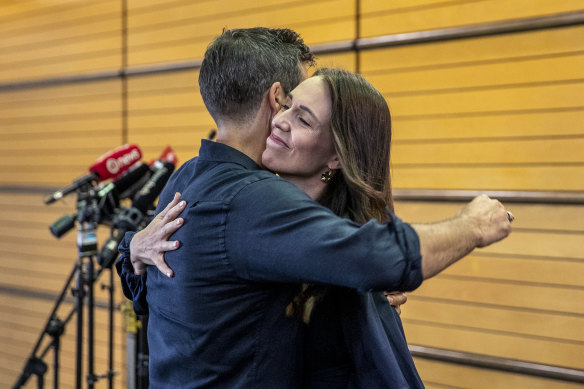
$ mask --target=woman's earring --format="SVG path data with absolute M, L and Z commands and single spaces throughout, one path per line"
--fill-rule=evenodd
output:
M 332 170 L 330 168 L 324 173 L 323 173 L 321 177 L 321 181 L 326 184 L 330 183 L 330 182 L 332 179 L 334 174 Z

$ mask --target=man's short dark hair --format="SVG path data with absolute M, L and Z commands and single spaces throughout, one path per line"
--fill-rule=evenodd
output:
M 216 122 L 225 119 L 239 122 L 251 118 L 258 108 L 265 94 L 274 82 L 280 82 L 286 94 L 297 86 L 302 80 L 301 64 L 314 65 L 314 56 L 297 33 L 289 29 L 273 29 L 256 27 L 258 28 L 224 30 L 207 48 L 201 67 L 199 77 L 199 87 L 206 107 Z

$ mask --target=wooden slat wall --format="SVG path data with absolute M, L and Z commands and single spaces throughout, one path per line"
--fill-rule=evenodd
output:
M 549 206 L 512 204 L 508 206 L 517 217 L 512 235 L 504 242 L 475 252 L 434 278 L 423 284 L 421 288 L 412 293 L 403 311 L 403 318 L 409 343 L 495 356 L 580 369 L 584 369 L 584 332 L 584 256 L 580 249 L 584 240 L 584 206 Z M 408 220 L 417 221 L 439 220 L 453 215 L 461 204 L 438 205 L 433 203 L 416 203 L 400 202 L 397 206 L 398 213 Z
M 395 189 L 432 189 L 584 191 L 584 87 L 584 26 L 560 28 L 319 56 L 319 66 L 338 66 L 363 73 L 387 98 L 394 118 L 393 173 Z M 310 45 L 395 34 L 543 16 L 584 9 L 582 0 L 516 2 L 503 0 L 481 1 L 412 0 L 407 2 L 335 0 L 268 2 L 157 0 L 127 0 L 127 57 L 123 58 L 122 2 L 115 0 L 86 1 L 68 0 L 56 2 L 20 1 L 0 5 L 0 84 L 122 70 L 123 62 L 131 68 L 201 59 L 206 46 L 222 29 L 254 26 L 289 27 L 299 31 Z M 514 204 L 510 207 L 517 216 L 512 237 L 498 245 L 474 253 L 412 293 L 402 315 L 409 343 L 583 369 L 584 287 L 584 258 L 580 249 L 584 241 L 583 206 Z M 0 187 L 62 186 L 87 171 L 87 167 L 101 154 L 126 141 L 139 144 L 147 160 L 157 157 L 167 143 L 176 150 L 181 164 L 196 154 L 201 140 L 215 127 L 202 103 L 197 84 L 198 70 L 129 76 L 126 89 L 119 78 L 55 86 L 0 91 Z M 13 294 L 19 290 L 52 296 L 59 292 L 76 258 L 75 231 L 59 241 L 50 235 L 47 226 L 61 216 L 74 212 L 74 197 L 48 207 L 42 204 L 42 196 L 25 191 L 0 191 L 0 291 L 0 344 L 0 382 L 11 385 L 17 377 L 53 303 L 39 295 Z M 572 388 L 576 385 L 538 378 L 454 365 L 419 358 L 415 360 L 428 388 Z M 397 211 L 406 220 L 425 222 L 452 216 L 461 204 L 412 202 L 398 202 Z M 61 381 L 64 388 L 73 386 L 75 329 L 72 321 L 63 340 Z M 116 387 L 125 387 L 124 335 L 120 314 L 116 313 L 116 339 Z M 97 372 L 106 372 L 106 310 L 97 309 Z M 103 302 L 107 296 L 97 287 L 98 299 Z M 105 228 L 98 232 L 101 241 L 109 234 Z M 72 305 L 69 300 L 61 311 L 66 315 Z M 51 370 L 45 383 L 51 388 Z M 33 378 L 26 387 L 36 387 Z
M 0 92 L 0 185 L 23 187 L 55 187 L 69 184 L 74 178 L 86 173 L 89 167 L 98 156 L 122 143 L 122 92 L 120 79 L 32 88 L 7 90 Z M 0 192 L 0 286 L 4 292 L 0 293 L 0 325 L 2 329 L 0 357 L 0 387 L 10 387 L 16 381 L 37 339 L 58 294 L 63 287 L 77 257 L 76 232 L 72 231 L 60 241 L 51 236 L 47 226 L 63 215 L 73 213 L 75 209 L 74 196 L 51 206 L 45 206 L 42 201 L 43 196 L 24 192 Z M 122 64 L 121 5 L 119 1 L 102 0 L 98 2 L 73 1 L 47 2 L 30 1 L 3 3 L 0 7 L 0 83 L 26 81 L 118 70 Z M 74 388 L 76 317 L 67 326 L 62 342 L 60 380 L 62 388 Z M 96 338 L 95 366 L 97 375 L 107 372 L 107 310 L 97 307 L 95 320 Z M 125 386 L 125 343 L 121 315 L 116 312 L 115 353 L 115 369 L 121 374 L 114 378 L 117 386 Z M 106 271 L 95 287 L 96 298 L 102 305 L 108 300 L 100 285 L 110 281 Z M 45 380 L 46 387 L 52 387 L 52 353 L 44 359 L 50 365 Z M 70 297 L 57 313 L 62 320 L 71 311 L 72 301 Z M 98 232 L 101 242 L 108 236 L 110 230 L 103 228 Z M 36 387 L 36 379 L 32 376 L 26 387 Z M 102 380 L 95 387 L 104 389 L 108 384 Z M 122 301 L 118 287 L 115 302 Z
M 0 93 L 0 182 L 4 185 L 42 185 L 60 186 L 68 184 L 76 177 L 86 173 L 89 167 L 98 156 L 122 143 L 121 122 L 121 83 L 118 79 L 98 82 L 93 82 L 43 88 L 25 89 Z
M 164 62 L 182 61 L 202 58 L 206 47 L 215 36 L 219 35 L 223 28 L 235 28 L 261 26 L 270 27 L 288 27 L 300 32 L 308 44 L 312 44 L 350 39 L 355 39 L 356 26 L 355 17 L 356 8 L 354 0 L 308 0 L 275 2 L 266 0 L 260 0 L 251 2 L 226 0 L 213 1 L 209 0 L 193 2 L 180 0 L 175 1 L 153 0 L 129 0 L 128 36 L 128 62 L 130 66 Z
M 581 0 L 566 0 L 553 2 L 546 0 L 532 0 L 528 2 L 501 0 L 467 0 L 463 1 L 439 0 L 380 1 L 376 0 L 361 0 L 361 37 L 367 37 L 446 28 L 519 19 L 547 16 L 560 13 L 580 10 L 584 8 Z
M 387 98 L 394 117 L 394 140 L 392 151 L 394 188 L 584 191 L 584 107 L 581 102 L 584 91 L 584 27 L 571 27 L 363 51 L 360 57 L 360 70 Z M 474 253 L 412 293 L 402 312 L 408 342 L 414 344 L 581 369 L 584 361 L 584 303 L 584 258 L 580 249 L 584 241 L 584 209 L 580 206 L 513 205 L 509 207 L 517 216 L 512 236 L 504 242 Z M 544 15 L 576 10 L 584 6 L 583 2 L 536 2 L 525 8 L 516 2 L 482 1 L 465 3 L 426 1 L 404 3 L 363 1 L 361 33 L 366 37 Z M 430 388 L 572 387 L 576 385 L 431 361 L 417 358 L 416 362 L 423 379 Z M 452 216 L 461 204 L 417 203 L 397 203 L 397 211 L 406 220 L 425 222 Z
M 515 389 L 519 388 L 534 389 L 573 389 L 582 388 L 581 384 L 565 382 L 559 382 L 554 380 L 509 373 L 439 362 L 421 358 L 415 358 L 415 363 L 422 376 L 425 385 L 427 389 L 465 389 L 469 388 L 478 389 Z
M 58 2 L 32 1 L 3 2 L 0 11 L 0 82 L 26 80 L 118 69 L 121 65 L 121 27 L 121 3 L 117 0 L 101 0 L 94 3 L 80 0 L 68 0 Z
M 362 52 L 361 71 L 387 98 L 394 115 L 394 131 L 393 160 L 395 187 L 405 188 L 453 189 L 542 190 L 584 190 L 584 105 L 581 97 L 584 93 L 584 26 L 566 28 L 382 49 Z
M 0 381 L 3 387 L 9 387 L 14 384 L 36 342 L 53 306 L 57 296 L 61 291 L 77 259 L 76 231 L 72 230 L 59 241 L 50 234 L 48 226 L 63 215 L 74 213 L 75 201 L 73 197 L 49 206 L 42 204 L 42 196 L 23 193 L 0 193 L 0 286 L 4 292 L 0 293 L 0 327 L 2 331 L 0 342 L 4 347 L 0 350 Z M 97 374 L 104 374 L 108 367 L 108 313 L 104 306 L 109 298 L 106 291 L 101 288 L 102 284 L 109 285 L 109 273 L 105 271 L 95 285 L 95 298 L 101 307 L 95 309 L 95 368 Z M 62 339 L 60 380 L 63 388 L 74 388 L 75 377 L 76 315 L 68 325 Z M 125 374 L 125 343 L 121 314 L 116 311 L 114 350 L 115 370 L 121 373 L 116 379 L 117 385 L 123 386 Z M 70 294 L 57 313 L 63 321 L 72 309 L 73 300 Z M 52 387 L 52 352 L 44 360 L 50 367 L 46 375 L 46 387 Z M 98 232 L 101 242 L 110 234 L 108 229 L 101 227 Z M 36 380 L 33 376 L 28 383 L 27 388 L 36 388 Z M 29 296 L 10 292 L 10 290 L 28 291 Z M 100 382 L 95 388 L 106 388 L 108 383 Z M 117 286 L 116 303 L 121 301 Z M 84 345 L 84 352 L 87 353 L 87 341 Z M 87 326 L 87 312 L 84 320 Z M 47 335 L 45 345 L 50 340 Z M 87 340 L 87 327 L 84 334 Z M 48 296 L 43 298 L 39 293 Z

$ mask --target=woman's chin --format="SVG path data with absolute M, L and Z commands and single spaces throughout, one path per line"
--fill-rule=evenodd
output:
M 265 150 L 262 155 L 262 167 L 265 169 L 272 171 L 276 171 L 276 165 L 274 162 L 273 158 L 268 151 L 269 150 Z

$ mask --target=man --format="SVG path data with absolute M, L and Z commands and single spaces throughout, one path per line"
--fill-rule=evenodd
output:
M 172 177 L 160 198 L 159 204 L 171 203 L 152 224 L 136 236 L 128 250 L 130 236 L 120 246 L 123 257 L 118 266 L 126 280 L 125 293 L 132 296 L 138 307 L 144 303 L 145 290 L 140 277 L 145 264 L 156 263 L 168 277 L 149 267 L 147 281 L 149 314 L 150 382 L 152 387 L 297 388 L 301 374 L 301 323 L 285 316 L 285 308 L 298 291 L 301 281 L 340 285 L 363 290 L 413 290 L 426 278 L 431 277 L 475 248 L 504 238 L 511 231 L 502 204 L 483 196 L 474 200 L 454 218 L 440 223 L 413 227 L 398 220 L 386 225 L 368 223 L 360 227 L 336 216 L 310 199 L 294 186 L 259 168 L 272 118 L 279 109 L 276 96 L 288 93 L 307 75 L 302 63 L 313 61 L 311 53 L 293 31 L 257 28 L 226 31 L 209 46 L 201 67 L 199 83 L 204 102 L 218 127 L 217 143 L 203 141 L 198 157 L 187 162 Z M 173 237 L 181 242 L 181 250 L 165 253 L 170 269 L 161 260 L 160 252 L 177 247 L 174 242 L 160 243 L 162 239 L 175 231 L 180 224 L 167 223 L 180 212 L 184 212 L 183 225 Z M 174 192 L 181 192 L 188 205 L 179 202 Z

